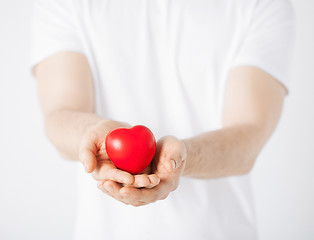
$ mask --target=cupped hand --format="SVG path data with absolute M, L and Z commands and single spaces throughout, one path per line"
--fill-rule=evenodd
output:
M 180 179 L 184 171 L 186 155 L 186 148 L 183 142 L 172 136 L 166 136 L 159 140 L 157 143 L 156 153 L 152 162 L 151 171 L 157 175 L 160 179 L 160 183 L 156 186 L 151 188 L 138 188 L 131 186 L 123 185 L 125 186 L 120 185 L 113 181 L 107 180 L 98 181 L 98 188 L 104 192 L 117 200 L 129 205 L 140 206 L 155 202 L 155 201 L 162 200 L 168 197 L 168 195 L 178 187 Z
M 116 183 L 117 185 L 122 184 L 125 186 L 142 187 L 146 187 L 150 188 L 156 186 L 160 181 L 159 177 L 155 174 L 150 174 L 150 166 L 141 173 L 137 175 L 133 175 L 125 171 L 118 169 L 110 160 L 106 152 L 105 145 L 105 140 L 107 135 L 111 130 L 122 127 L 127 128 L 132 127 L 126 123 L 109 120 L 102 120 L 94 125 L 89 127 L 86 131 L 81 141 L 79 152 L 79 159 L 82 163 L 87 173 L 92 173 L 93 178 L 98 181 L 111 181 Z
M 101 152 L 96 156 L 98 164 L 96 168 L 92 174 L 93 178 L 98 181 L 113 181 L 117 183 L 117 185 L 124 186 L 131 186 L 137 188 L 145 187 L 147 188 L 151 188 L 159 184 L 160 180 L 156 174 L 151 174 L 151 166 L 149 166 L 142 172 L 136 175 L 132 175 L 125 171 L 118 169 L 107 156 L 106 152 Z

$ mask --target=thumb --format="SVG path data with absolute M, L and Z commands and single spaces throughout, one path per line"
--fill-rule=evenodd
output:
M 83 165 L 86 172 L 89 173 L 93 172 L 95 169 L 97 165 L 96 155 L 97 151 L 97 147 L 93 140 L 89 137 L 85 137 L 87 138 L 83 138 L 80 146 L 79 155 L 79 159 Z
M 184 159 L 183 158 L 182 154 L 174 154 L 176 155 L 169 156 L 167 160 L 165 161 L 166 165 L 166 169 L 170 172 L 174 171 L 178 168 L 180 168 Z

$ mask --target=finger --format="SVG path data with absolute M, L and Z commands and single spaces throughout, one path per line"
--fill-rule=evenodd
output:
M 140 173 L 132 176 L 134 176 L 134 183 L 130 185 L 125 184 L 124 186 L 130 186 L 138 188 L 144 187 L 149 188 L 151 188 L 155 186 L 159 183 L 159 177 L 155 174 L 153 174 L 149 175 L 151 171 L 151 165 L 150 165 Z
M 110 180 L 121 183 L 125 184 L 130 185 L 134 183 L 134 176 L 129 173 L 116 168 L 116 166 L 112 163 L 109 161 L 107 162 L 98 164 L 101 166 L 99 167 L 97 167 L 95 171 L 92 174 L 93 177 L 97 180 Z
M 176 169 L 181 167 L 182 165 L 183 160 L 183 156 L 179 153 L 172 153 L 172 154 L 167 156 L 163 161 L 165 169 L 167 169 L 168 172 L 172 172 L 176 170 Z
M 100 189 L 104 191 L 103 192 L 108 194 L 108 195 L 121 202 L 128 205 L 130 204 L 135 206 L 139 206 L 144 204 L 132 199 L 121 195 L 120 191 L 122 187 L 117 183 L 109 180 L 110 181 L 106 181 L 102 184 Z
M 104 183 L 106 181 L 100 180 L 102 181 L 98 181 L 97 184 L 97 188 L 99 188 L 100 190 L 100 188 Z
M 170 172 L 174 171 L 174 169 L 178 168 L 182 165 L 182 161 L 186 158 L 186 147 L 183 141 L 181 141 L 171 136 L 166 136 L 158 141 L 158 148 L 157 155 L 158 157 L 157 162 L 161 163 L 162 164 L 157 164 L 158 171 L 162 171 L 167 170 L 165 171 Z
M 110 182 L 110 186 L 107 182 L 109 181 L 101 181 L 99 182 L 98 182 L 97 186 L 102 192 L 119 201 L 121 200 L 115 196 L 114 191 L 120 191 L 118 190 L 113 188 L 117 186 L 113 186 Z
M 127 186 L 131 187 L 140 188 L 144 187 L 147 188 L 152 188 L 159 184 L 160 183 L 160 179 L 158 175 L 156 174 L 152 174 L 148 175 L 135 175 L 134 178 L 134 183 L 132 184 L 125 184 L 122 186 Z
M 185 155 L 184 157 L 182 151 L 179 152 L 181 153 L 178 153 L 173 157 L 175 161 L 174 163 L 174 167 L 173 167 L 174 169 L 177 168 L 181 167 L 182 164 L 185 159 Z
M 173 172 L 175 176 L 177 174 L 183 175 L 181 174 L 183 173 L 185 166 L 185 160 L 182 160 L 181 163 L 181 165 L 175 168 Z
M 151 183 L 150 188 L 152 188 L 156 186 L 160 183 L 160 179 L 157 174 L 152 174 L 148 175 L 149 178 Z
M 162 153 L 158 160 L 156 162 L 156 171 L 160 173 L 167 173 L 167 174 L 173 171 L 173 168 L 171 164 L 170 159 L 171 156 L 166 154 L 167 153 Z
M 90 173 L 91 172 L 95 169 L 97 165 L 96 156 L 97 148 L 91 136 L 89 136 L 84 138 L 83 138 L 80 146 L 79 155 L 79 159 L 82 163 L 84 167 L 86 172 Z
M 144 187 L 149 187 L 151 184 L 151 182 L 147 174 L 141 174 L 139 175 L 135 175 L 134 178 L 134 183 L 132 185 L 137 188 Z
M 166 185 L 164 183 L 160 183 L 159 185 L 153 188 L 147 189 L 149 188 L 141 188 L 141 189 L 130 187 L 122 187 L 120 190 L 120 194 L 125 198 L 129 198 L 130 200 L 131 201 L 135 202 L 139 201 L 147 203 L 151 203 L 157 201 L 160 196 L 164 195 L 166 189 L 164 185 Z

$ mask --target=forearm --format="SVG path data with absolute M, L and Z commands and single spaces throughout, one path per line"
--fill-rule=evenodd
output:
M 184 175 L 190 177 L 207 179 L 224 177 L 236 175 L 240 175 L 248 173 L 252 167 L 256 158 L 266 141 L 267 137 L 261 129 L 252 125 L 240 125 L 235 127 L 224 128 L 220 130 L 209 132 L 189 139 L 185 139 L 184 142 L 187 148 L 187 152 L 186 165 Z
M 104 119 L 100 117 L 93 113 L 73 111 L 69 110 L 59 110 L 51 113 L 45 116 L 45 126 L 48 137 L 55 146 L 61 155 L 68 159 L 74 160 L 78 160 L 78 156 L 80 143 L 83 136 L 86 131 L 89 127 L 94 125 L 100 121 L 104 121 Z

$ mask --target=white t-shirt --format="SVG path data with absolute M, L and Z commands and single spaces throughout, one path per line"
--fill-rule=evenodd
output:
M 61 51 L 74 51 L 85 54 L 89 62 L 94 80 L 96 99 L 96 110 L 99 115 L 134 125 L 143 124 L 150 128 L 157 138 L 167 135 L 173 135 L 179 138 L 186 138 L 222 127 L 222 112 L 224 91 L 228 74 L 231 68 L 242 65 L 257 66 L 272 75 L 288 88 L 290 64 L 294 25 L 293 10 L 290 2 L 285 0 L 113 0 L 38 0 L 35 4 L 34 12 L 31 68 L 47 57 Z M 250 185 L 249 175 L 211 180 L 200 180 L 183 177 L 177 190 L 171 193 L 166 200 L 138 208 L 125 205 L 102 193 L 96 186 L 96 182 L 79 167 L 79 176 L 78 213 L 75 234 L 75 240 L 91 239 L 96 240 L 110 239 L 149 240 L 171 239 L 192 240 L 214 239 L 225 240 L 257 240 L 253 202 Z

